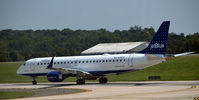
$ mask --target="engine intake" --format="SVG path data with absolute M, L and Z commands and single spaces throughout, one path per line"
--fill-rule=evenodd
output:
M 63 74 L 60 73 L 62 72 L 55 71 L 47 73 L 47 80 L 51 82 L 61 82 L 65 79 L 63 75 Z

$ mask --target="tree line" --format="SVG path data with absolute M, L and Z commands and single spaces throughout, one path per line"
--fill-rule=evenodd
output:
M 150 41 L 152 41 L 151 40 L 155 33 L 154 29 L 152 27 L 148 28 L 142 28 L 138 26 L 133 26 L 135 27 L 132 27 L 128 30 L 116 30 L 113 32 L 111 32 L 105 29 L 91 30 L 72 30 L 68 28 L 61 30 L 54 29 L 52 30 L 13 30 L 9 29 L 0 31 L 0 62 L 11 61 L 23 61 L 32 58 L 38 57 L 59 56 L 69 56 L 80 55 L 80 53 L 84 50 L 89 48 L 99 43 L 108 43 L 127 42 Z M 185 36 L 184 33 L 177 34 L 175 33 L 169 33 L 168 37 L 167 52 L 168 54 L 172 54 L 191 51 L 195 51 L 197 54 L 199 51 L 199 33 L 195 33 Z

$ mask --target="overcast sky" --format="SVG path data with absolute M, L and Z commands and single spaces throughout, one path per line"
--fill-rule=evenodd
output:
M 78 29 L 89 30 L 93 30 L 103 28 L 105 28 L 110 31 L 113 31 L 117 29 L 122 30 L 128 30 L 132 26 L 138 25 L 144 28 L 147 27 L 153 27 L 156 31 L 163 20 L 171 20 L 170 32 L 190 34 L 191 33 L 199 32 L 199 0 L 0 0 L 0 30 L 7 29 L 22 30 L 27 29 L 31 29 L 35 30 L 40 29 L 60 29 L 69 28 L 74 30 Z

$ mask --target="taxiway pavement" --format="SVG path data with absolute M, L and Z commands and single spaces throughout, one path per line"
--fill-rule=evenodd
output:
M 40 100 L 55 99 L 59 100 L 64 99 L 62 100 L 69 99 L 79 99 L 83 100 L 92 99 L 117 99 L 144 100 L 169 100 L 167 99 L 174 100 L 194 100 L 194 98 L 199 96 L 199 81 L 145 81 L 143 82 L 110 82 L 106 84 L 101 84 L 93 82 L 88 82 L 87 84 L 83 85 L 77 85 L 73 82 L 55 83 L 38 83 L 38 85 L 33 85 L 30 83 L 18 83 L 0 84 L 0 89 L 23 88 L 39 88 L 37 89 L 44 88 L 52 88 L 73 89 L 80 89 L 85 91 L 81 92 L 68 94 L 57 95 L 43 96 L 36 97 L 22 98 L 16 99 L 19 100 Z

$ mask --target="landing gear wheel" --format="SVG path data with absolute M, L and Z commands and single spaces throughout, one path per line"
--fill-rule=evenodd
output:
M 29 77 L 33 79 L 32 84 L 35 85 L 37 84 L 36 78 L 38 77 L 36 76 L 31 76 L 33 77 Z
M 106 81 L 108 81 L 106 77 L 103 77 L 99 79 L 99 83 L 104 84 L 108 82 Z
M 79 85 L 84 84 L 85 84 L 85 79 L 77 79 L 76 83 Z
M 32 84 L 35 85 L 38 83 L 36 81 L 32 81 Z

